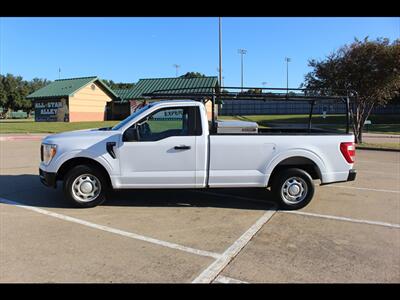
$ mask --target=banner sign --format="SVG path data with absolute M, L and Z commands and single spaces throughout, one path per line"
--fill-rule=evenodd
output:
M 67 100 L 63 98 L 58 100 L 36 100 L 34 104 L 35 114 L 35 121 L 39 122 L 43 121 L 48 122 L 54 121 L 65 122 L 69 122 L 69 116 Z
M 153 115 L 154 116 L 150 119 L 157 121 L 171 121 L 182 120 L 183 116 L 183 109 L 179 109 L 171 110 L 173 109 L 169 109 L 167 110 L 163 110 Z

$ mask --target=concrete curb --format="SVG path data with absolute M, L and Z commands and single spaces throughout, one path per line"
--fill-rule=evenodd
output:
M 0 141 L 39 141 L 41 140 L 49 134 L 44 134 L 46 135 L 6 135 L 0 136 Z
M 356 146 L 356 149 L 362 150 L 366 150 L 381 151 L 398 152 L 400 152 L 400 149 L 386 148 L 380 148 L 368 147 L 360 146 Z

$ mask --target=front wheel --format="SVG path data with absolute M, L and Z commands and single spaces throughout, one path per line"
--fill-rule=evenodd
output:
M 89 166 L 83 165 L 79 165 L 70 170 L 66 175 L 64 179 L 64 184 L 63 188 L 66 198 L 70 201 L 76 206 L 86 208 L 92 207 L 102 204 L 106 199 L 106 187 L 107 189 L 106 181 L 102 175 L 100 171 L 95 168 Z
M 272 185 L 272 191 L 275 197 L 278 201 L 279 205 L 282 209 L 293 210 L 299 209 L 304 207 L 312 200 L 314 193 L 314 184 L 310 175 L 305 171 L 301 169 L 294 168 L 290 168 L 279 173 L 275 179 Z

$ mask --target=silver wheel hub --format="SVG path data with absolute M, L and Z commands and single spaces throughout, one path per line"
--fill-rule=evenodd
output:
M 74 181 L 72 185 L 72 193 L 75 200 L 83 202 L 89 202 L 95 200 L 99 195 L 101 191 L 101 186 L 100 182 L 97 177 L 90 174 L 84 174 L 77 177 Z
M 93 186 L 91 182 L 86 181 L 82 183 L 80 187 L 81 191 L 86 194 L 91 193 L 93 189 Z
M 302 178 L 298 177 L 291 177 L 286 180 L 282 186 L 281 191 L 281 195 L 284 202 L 290 204 L 296 204 L 302 201 L 306 198 L 308 190 L 307 185 L 307 184 Z
M 289 187 L 288 191 L 291 196 L 296 196 L 300 193 L 301 189 L 301 187 L 300 186 L 296 184 L 293 184 Z

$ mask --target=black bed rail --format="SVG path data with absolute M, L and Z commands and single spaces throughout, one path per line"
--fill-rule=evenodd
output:
M 346 133 L 349 133 L 350 127 L 350 98 L 357 96 L 356 92 L 349 90 L 337 89 L 333 90 L 298 88 L 284 88 L 238 87 L 223 87 L 223 91 L 218 87 L 199 87 L 197 88 L 187 88 L 165 89 L 156 90 L 152 92 L 142 94 L 143 97 L 150 99 L 161 99 L 165 100 L 170 99 L 177 100 L 182 99 L 200 101 L 205 102 L 212 101 L 212 131 L 215 131 L 215 118 L 214 105 L 216 101 L 231 100 L 248 100 L 271 101 L 280 101 L 284 100 L 289 102 L 294 101 L 308 101 L 310 105 L 308 128 L 311 132 L 311 123 L 313 110 L 314 106 L 317 101 L 330 100 L 339 101 L 346 104 Z M 233 92 L 227 90 L 241 90 Z

